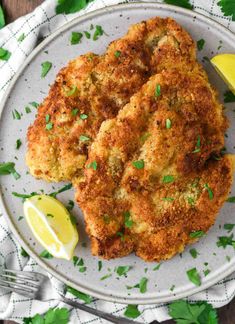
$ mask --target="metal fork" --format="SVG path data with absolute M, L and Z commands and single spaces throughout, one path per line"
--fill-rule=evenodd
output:
M 42 301 L 47 299 L 45 297 L 45 292 L 49 285 L 53 289 L 51 285 L 50 281 L 48 277 L 40 273 L 34 272 L 18 271 L 5 269 L 0 272 L 0 287 L 10 290 L 12 292 L 14 292 L 26 297 Z M 58 293 L 58 300 L 73 307 L 89 313 L 106 320 L 116 324 L 142 324 L 122 317 L 118 317 L 104 312 L 90 307 L 86 305 L 73 300 L 69 299 Z

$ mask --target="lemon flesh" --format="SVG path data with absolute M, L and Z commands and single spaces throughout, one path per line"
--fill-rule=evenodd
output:
M 211 59 L 211 62 L 214 67 L 233 93 L 234 95 L 235 93 L 235 54 L 220 54 L 218 55 L 217 55 Z
M 74 250 L 78 242 L 78 233 L 76 227 L 71 221 L 70 214 L 61 202 L 54 198 L 46 195 L 36 195 L 25 200 L 23 208 L 24 208 L 24 213 L 28 224 L 36 238 L 47 251 L 56 257 L 69 260 L 72 258 Z

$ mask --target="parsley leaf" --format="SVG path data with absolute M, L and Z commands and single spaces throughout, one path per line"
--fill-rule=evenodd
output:
M 160 263 L 154 267 L 153 270 L 154 271 L 159 270 L 159 269 L 161 265 Z
M 66 324 L 69 322 L 69 318 L 70 314 L 68 309 L 66 308 L 58 308 L 54 309 L 49 309 L 45 315 L 44 316 L 44 324 L 55 324 L 59 323 L 62 324 Z M 35 323 L 33 322 L 33 324 L 37 324 Z
M 21 115 L 16 109 L 12 112 L 13 118 L 14 119 L 20 120 L 21 119 Z
M 79 32 L 72 32 L 70 37 L 70 41 L 71 45 L 74 45 L 80 43 L 83 36 L 83 34 Z
M 95 0 L 57 0 L 58 3 L 56 7 L 56 14 L 60 14 L 63 13 L 68 14 L 77 12 L 85 8 L 91 2 Z
M 126 275 L 126 274 L 131 268 L 131 266 L 118 266 L 116 270 L 116 271 L 119 276 Z
M 119 58 L 121 54 L 121 51 L 117 50 L 116 50 L 114 54 L 116 58 Z
M 162 182 L 165 183 L 170 183 L 174 182 L 174 176 L 170 175 L 166 175 L 165 177 L 164 175 Z
M 25 38 L 25 34 L 23 33 L 18 37 L 17 41 L 20 42 L 22 42 Z
M 21 253 L 20 251 L 21 256 L 25 257 L 29 257 L 29 255 L 21 246 Z
M 193 153 L 199 153 L 200 152 L 201 140 L 199 135 L 197 138 L 196 147 L 194 151 L 191 152 Z
M 96 25 L 96 28 L 94 33 L 93 38 L 94 41 L 98 40 L 98 38 L 104 34 L 104 29 L 103 31 L 102 26 L 98 25 Z
M 134 222 L 133 221 L 131 218 L 130 212 L 129 211 L 125 211 L 123 215 L 124 215 L 124 221 L 125 225 L 127 228 L 131 228 Z
M 45 250 L 41 252 L 39 256 L 46 259 L 51 259 L 54 257 L 46 250 Z
M 74 96 L 77 94 L 78 90 L 77 86 L 73 85 L 71 89 L 65 92 L 65 94 L 67 97 Z M 73 115 L 73 112 L 72 113 Z
M 0 48 L 0 60 L 8 61 L 11 56 L 11 52 L 6 49 L 2 48 Z
M 212 189 L 211 189 L 207 183 L 204 185 L 204 186 L 207 191 L 208 191 L 209 199 L 210 200 L 212 200 L 214 196 Z
M 202 302 L 190 303 L 187 301 L 183 300 L 179 300 L 175 302 L 174 302 L 169 305 L 169 315 L 175 320 L 177 324 L 187 324 L 191 323 L 204 324 L 218 324 L 217 313 L 216 311 L 211 305 L 204 301 Z
M 197 258 L 198 254 L 199 254 L 197 250 L 194 248 L 190 249 L 189 251 L 191 255 L 194 259 Z
M 140 159 L 142 160 L 133 161 L 132 164 L 136 169 L 143 169 L 144 167 L 144 160 Z
M 84 33 L 87 39 L 90 39 L 91 35 L 88 31 L 84 31 Z
M 80 119 L 84 120 L 88 118 L 88 115 L 84 114 L 81 114 L 80 117 Z
M 193 9 L 193 7 L 190 3 L 189 0 L 164 0 L 164 2 L 168 4 L 182 7 L 188 9 Z
M 98 271 L 101 271 L 102 267 L 103 266 L 102 261 L 99 260 L 98 263 Z
M 225 225 L 224 223 L 224 229 L 228 231 L 228 233 L 232 231 L 235 226 L 235 224 L 226 223 Z
M 44 78 L 47 74 L 51 68 L 52 67 L 52 63 L 48 61 L 46 61 L 42 63 L 41 66 L 42 70 L 41 68 L 41 78 Z
M 124 313 L 124 314 L 126 317 L 135 319 L 135 318 L 139 317 L 140 313 L 141 314 L 139 310 L 138 309 L 138 305 L 128 305 L 126 308 L 126 309 Z
M 0 29 L 5 26 L 5 19 L 3 10 L 1 4 L 0 6 Z
M 205 40 L 203 39 L 201 39 L 197 41 L 197 47 L 200 52 L 203 48 L 205 44 Z
M 79 140 L 82 141 L 89 141 L 90 139 L 91 138 L 85 135 L 80 135 Z
M 157 84 L 155 90 L 155 97 L 159 97 L 161 94 L 161 88 L 160 84 Z
M 235 21 L 235 9 L 234 0 L 221 0 L 217 3 L 218 5 L 219 6 L 220 6 L 222 13 L 223 11 L 224 16 L 231 16 L 232 20 Z
M 191 268 L 193 269 L 190 269 L 186 272 L 189 280 L 197 286 L 200 286 L 201 285 L 201 281 L 200 276 L 198 273 L 196 268 Z
M 81 292 L 71 287 L 67 286 L 66 288 L 67 292 L 68 292 L 78 298 L 82 300 L 87 304 L 91 303 L 93 298 L 91 296 Z
M 93 161 L 87 165 L 86 168 L 90 169 L 91 168 L 96 171 L 98 166 L 97 162 L 95 161 Z
M 224 249 L 228 246 L 233 246 L 235 249 L 235 241 L 233 239 L 233 234 L 229 235 L 231 236 L 222 236 L 218 237 L 218 239 L 217 243 L 216 243 L 218 247 L 223 247 Z
M 200 231 L 196 231 L 192 232 L 189 234 L 190 238 L 199 238 L 203 236 L 205 234 L 204 231 L 198 230 Z
M 74 205 L 74 201 L 70 200 L 69 199 L 68 205 L 67 203 L 66 209 L 70 211 L 73 209 L 75 204 Z
M 226 91 L 224 94 L 224 103 L 228 103 L 235 102 L 235 95 L 231 92 L 233 91 Z
M 171 128 L 171 124 L 172 124 L 170 119 L 168 118 L 167 117 L 166 121 L 165 125 L 166 123 L 166 129 L 170 129 Z
M 235 196 L 231 197 L 229 197 L 226 201 L 231 203 L 235 203 Z
M 72 116 L 76 116 L 78 114 L 79 110 L 80 109 L 74 108 L 72 111 Z
M 18 180 L 20 178 L 20 174 L 15 170 L 15 163 L 11 162 L 8 162 L 4 163 L 0 163 L 0 175 L 7 175 L 12 174 L 15 179 Z

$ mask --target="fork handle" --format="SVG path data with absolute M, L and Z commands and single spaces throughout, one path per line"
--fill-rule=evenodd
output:
M 61 296 L 61 301 L 75 308 L 77 308 L 84 311 L 111 322 L 111 323 L 118 324 L 142 324 L 122 317 L 118 317 L 90 307 L 86 305 L 69 299 L 63 296 Z

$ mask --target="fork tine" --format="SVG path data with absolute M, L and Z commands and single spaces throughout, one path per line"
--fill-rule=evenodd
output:
M 4 269 L 2 273 L 7 274 L 12 273 L 10 274 L 17 275 L 17 277 L 20 277 L 30 279 L 37 282 L 45 278 L 47 278 L 46 276 L 40 273 L 36 272 L 32 272 L 16 270 L 12 270 Z
M 35 281 L 31 279 L 25 278 L 22 276 L 21 277 L 19 276 L 10 275 L 6 274 L 0 274 L 0 279 L 2 278 L 10 281 L 8 282 L 15 282 L 22 283 L 27 285 L 27 283 L 31 284 L 29 285 L 36 288 L 39 286 L 40 281 Z M 9 279 L 14 279 L 14 281 L 9 280 Z M 36 283 L 38 284 L 35 284 Z
M 0 284 L 2 283 L 6 285 L 10 288 L 13 289 L 18 288 L 25 291 L 25 292 L 34 293 L 38 290 L 37 289 L 36 287 L 31 287 L 24 285 L 26 284 L 22 284 L 14 282 L 13 282 L 6 280 L 4 280 L 0 278 Z
M 14 288 L 4 284 L 3 285 L 0 281 L 0 287 L 3 288 L 10 290 L 10 292 L 14 292 L 19 294 L 30 298 L 34 297 L 35 293 L 34 295 L 34 292 L 28 292 L 28 291 L 17 288 L 14 287 Z

